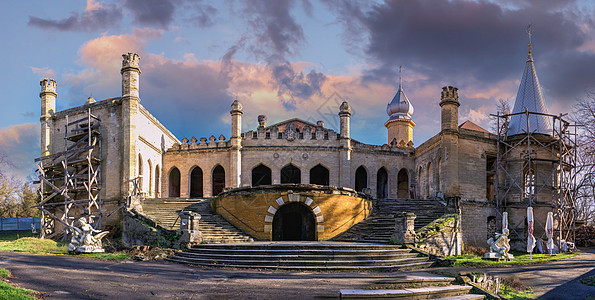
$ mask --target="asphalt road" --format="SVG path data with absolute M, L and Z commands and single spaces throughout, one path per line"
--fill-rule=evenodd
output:
M 317 296 L 338 295 L 339 289 L 353 289 L 362 288 L 378 280 L 406 276 L 433 275 L 423 272 L 374 273 L 350 272 L 324 273 L 259 270 L 204 268 L 164 262 L 143 262 L 94 260 L 67 256 L 48 256 L 9 252 L 0 252 L 0 266 L 9 269 L 13 275 L 11 281 L 22 287 L 42 292 L 45 299 L 250 299 L 311 299 Z M 545 264 L 499 268 L 488 268 L 483 270 L 495 275 L 519 277 L 526 285 L 533 287 L 536 295 L 544 299 L 595 299 L 595 288 L 581 284 L 578 279 L 595 274 L 595 249 L 587 251 L 570 259 Z M 483 271 L 480 269 L 465 269 L 473 271 Z

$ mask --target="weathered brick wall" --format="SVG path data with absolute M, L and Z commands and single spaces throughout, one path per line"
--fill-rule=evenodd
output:
M 242 191 L 235 190 L 216 198 L 216 212 L 240 229 L 256 239 L 263 240 L 271 240 L 275 215 L 279 208 L 288 203 L 299 202 L 309 209 L 315 218 L 316 240 L 327 240 L 345 231 L 365 218 L 370 214 L 372 207 L 371 201 L 366 199 L 354 196 L 353 192 L 339 189 L 327 188 L 315 189 L 292 187 L 288 187 L 291 191 L 280 188 L 252 190 L 246 189 Z

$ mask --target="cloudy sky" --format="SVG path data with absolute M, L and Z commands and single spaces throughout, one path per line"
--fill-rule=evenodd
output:
M 121 95 L 120 66 L 122 52 L 138 52 L 141 56 L 140 102 L 178 137 L 230 136 L 229 107 L 236 96 L 244 105 L 243 130 L 256 128 L 258 114 L 266 114 L 270 123 L 296 117 L 312 121 L 324 120 L 327 126 L 338 130 L 336 95 L 348 99 L 353 108 L 352 138 L 374 144 L 386 144 L 386 105 L 397 90 L 399 65 L 403 65 L 403 86 L 415 109 L 414 143 L 418 145 L 439 131 L 439 97 L 442 85 L 455 85 L 460 90 L 460 122 L 471 120 L 487 129 L 491 127 L 488 117 L 499 99 L 514 101 L 527 55 L 526 25 L 532 24 L 535 63 L 550 113 L 569 112 L 576 99 L 595 89 L 595 41 L 594 6 L 591 1 L 555 0 L 419 0 L 363 1 L 333 0 L 257 0 L 235 1 L 171 0 L 55 0 L 51 1 L 1 1 L 0 22 L 2 33 L 0 84 L 2 108 L 0 112 L 0 151 L 16 166 L 10 172 L 22 177 L 31 172 L 34 158 L 39 155 L 39 80 L 48 76 L 58 81 L 58 111 L 80 105 L 91 95 L 98 100 Z

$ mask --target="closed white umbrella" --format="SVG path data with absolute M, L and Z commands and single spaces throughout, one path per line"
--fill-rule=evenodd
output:
M 552 255 L 552 252 L 554 247 L 553 238 L 552 240 L 553 234 L 553 214 L 552 212 L 548 212 L 545 230 L 548 238 L 547 245 L 549 255 Z
M 507 229 L 508 227 L 508 214 L 507 212 L 503 212 L 502 221 L 502 229 Z
M 533 208 L 528 206 L 527 211 L 528 231 L 527 252 L 531 253 L 530 254 L 530 259 L 532 259 L 532 253 L 536 243 L 535 239 L 533 235 L 534 229 L 534 223 Z

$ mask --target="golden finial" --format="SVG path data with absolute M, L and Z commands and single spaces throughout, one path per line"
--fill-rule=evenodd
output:
M 532 35 L 534 31 L 532 30 L 531 25 L 530 23 L 527 27 L 526 32 L 527 36 L 528 34 L 529 41 L 528 48 L 528 52 L 529 58 L 531 57 L 532 53 Z

